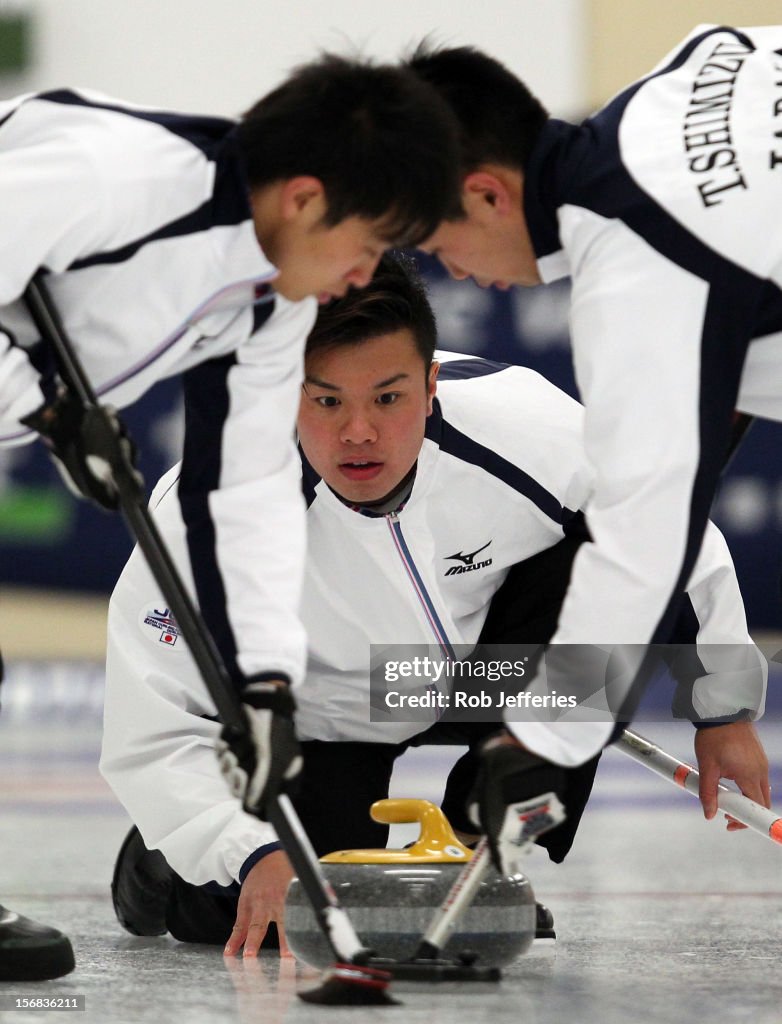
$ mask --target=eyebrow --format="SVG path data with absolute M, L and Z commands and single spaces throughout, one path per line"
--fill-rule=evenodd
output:
M 342 390 L 339 386 L 320 379 L 310 374 L 305 374 L 305 382 L 309 383 L 327 390 L 337 392 Z M 409 374 L 402 372 L 373 385 L 374 390 L 379 390 L 387 387 L 401 380 L 409 379 Z

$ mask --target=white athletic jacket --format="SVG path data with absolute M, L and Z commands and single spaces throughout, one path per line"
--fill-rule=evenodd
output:
M 582 407 L 531 370 L 444 354 L 434 411 L 429 419 L 411 496 L 400 512 L 376 518 L 348 508 L 305 466 L 304 487 L 308 502 L 308 542 L 302 616 L 310 640 L 307 678 L 296 688 L 298 733 L 304 739 L 400 742 L 425 729 L 426 722 L 369 722 L 369 644 L 475 645 L 490 603 L 511 566 L 561 541 L 565 519 L 586 502 L 591 486 L 582 447 Z M 150 845 L 161 849 L 176 870 L 192 882 L 235 880 L 247 856 L 275 838 L 270 826 L 247 816 L 227 793 L 212 748 L 220 726 L 202 716 L 216 713 L 141 557 L 136 550 L 125 568 L 110 603 L 104 740 L 101 770 Z M 741 597 L 725 541 L 712 525 L 688 589 L 700 624 L 699 643 L 750 644 Z M 176 499 L 177 467 L 162 478 L 151 500 L 164 537 L 180 563 L 184 564 L 183 528 Z M 747 706 L 746 693 L 724 693 L 731 680 L 713 679 L 701 691 L 704 702 L 712 685 L 719 715 Z M 474 571 L 448 572 L 478 550 Z
M 93 93 L 62 90 L 0 102 L 0 174 L 3 214 L 0 235 L 0 444 L 22 443 L 35 437 L 18 419 L 40 406 L 49 392 L 52 368 L 20 298 L 31 276 L 42 267 L 54 301 L 98 395 L 117 406 L 130 404 L 161 378 L 183 373 L 187 415 L 181 496 L 202 611 L 238 684 L 244 675 L 267 671 L 301 679 L 306 655 L 305 638 L 297 617 L 304 547 L 304 510 L 299 487 L 299 462 L 292 440 L 302 374 L 302 351 L 317 308 L 313 299 L 291 304 L 269 288 L 277 272 L 263 254 L 255 237 L 244 174 L 234 147 L 233 122 L 140 108 Z
M 726 458 L 734 409 L 782 419 L 782 123 L 782 27 L 734 29 L 700 26 L 647 76 L 617 95 L 605 108 L 578 127 L 554 121 L 548 123 L 525 171 L 525 213 L 543 281 L 572 277 L 571 335 L 576 375 L 585 410 L 585 447 L 595 486 L 586 507 L 594 543 L 580 549 L 554 643 L 585 644 L 608 623 L 615 640 L 638 645 L 663 638 L 669 628 L 675 599 L 695 562 L 719 475 Z M 601 747 L 606 728 L 596 723 L 591 744 L 561 728 L 529 723 L 513 728 L 528 747 L 562 764 L 576 763 Z

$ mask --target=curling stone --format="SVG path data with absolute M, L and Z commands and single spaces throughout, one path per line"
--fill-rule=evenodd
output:
M 325 874 L 364 945 L 379 957 L 404 960 L 412 957 L 431 919 L 472 852 L 457 839 L 442 811 L 428 801 L 411 799 L 388 799 L 375 802 L 369 811 L 374 820 L 386 823 L 420 823 L 420 837 L 407 849 L 365 849 L 337 851 L 320 859 Z M 479 966 L 505 967 L 529 949 L 534 937 L 536 913 L 534 893 L 528 880 L 522 874 L 504 878 L 491 867 L 474 900 L 446 944 L 442 955 L 453 958 L 464 952 L 476 955 Z M 285 929 L 289 948 L 300 961 L 320 969 L 330 966 L 334 958 L 297 878 L 292 879 L 286 898 Z

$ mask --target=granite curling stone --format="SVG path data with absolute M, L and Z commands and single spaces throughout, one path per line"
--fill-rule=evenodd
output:
M 441 810 L 426 800 L 388 799 L 373 803 L 370 812 L 374 820 L 391 824 L 419 822 L 420 838 L 407 849 L 366 849 L 338 851 L 321 858 L 322 868 L 364 945 L 380 957 L 402 960 L 412 957 L 427 926 L 472 852 L 458 841 Z M 443 955 L 452 959 L 464 953 L 476 955 L 478 965 L 505 967 L 529 949 L 534 937 L 536 916 L 534 891 L 525 876 L 502 877 L 491 867 L 475 898 L 445 946 Z M 297 878 L 292 879 L 286 899 L 285 930 L 289 947 L 298 960 L 322 970 L 332 964 L 334 957 Z

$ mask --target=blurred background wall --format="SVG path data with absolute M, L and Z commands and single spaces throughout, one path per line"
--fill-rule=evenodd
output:
M 324 49 L 362 52 L 390 60 L 428 34 L 444 44 L 473 43 L 498 57 L 526 79 L 556 117 L 581 118 L 633 78 L 648 71 L 696 23 L 762 24 L 781 20 L 779 0 L 497 0 L 400 0 L 391 7 L 360 0 L 223 0 L 222 4 L 183 0 L 0 0 L 0 99 L 22 92 L 66 85 L 90 87 L 142 104 L 234 116 L 283 78 L 287 69 Z M 101 656 L 106 597 L 131 547 L 121 522 L 70 498 L 37 446 L 0 451 L 0 645 L 10 657 L 61 651 L 68 656 Z M 511 293 L 485 292 L 470 284 L 450 282 L 437 267 L 423 262 L 440 324 L 441 346 L 531 365 L 573 392 L 568 350 L 566 284 Z M 754 426 L 719 495 L 714 514 L 730 541 L 755 630 L 777 629 L 782 621 L 778 583 L 782 537 L 781 430 L 762 424 Z M 177 383 L 165 382 L 126 414 L 143 454 L 142 464 L 149 486 L 177 457 L 182 435 Z
M 597 107 L 632 80 L 654 67 L 696 24 L 754 25 L 779 24 L 782 19 L 782 5 L 779 0 L 586 0 L 583 13 L 586 79 L 590 108 Z
M 283 78 L 291 66 L 310 59 L 319 49 L 347 50 L 358 47 L 367 53 L 390 60 L 431 32 L 445 44 L 475 43 L 513 64 L 524 66 L 530 79 L 559 108 L 580 109 L 584 69 L 582 64 L 585 8 L 581 0 L 489 0 L 478 6 L 459 0 L 398 0 L 392 6 L 361 0 L 172 0 L 3 0 L 0 10 L 27 12 L 34 21 L 32 63 L 10 86 L 15 90 L 66 84 L 91 86 L 141 103 L 234 116 Z

